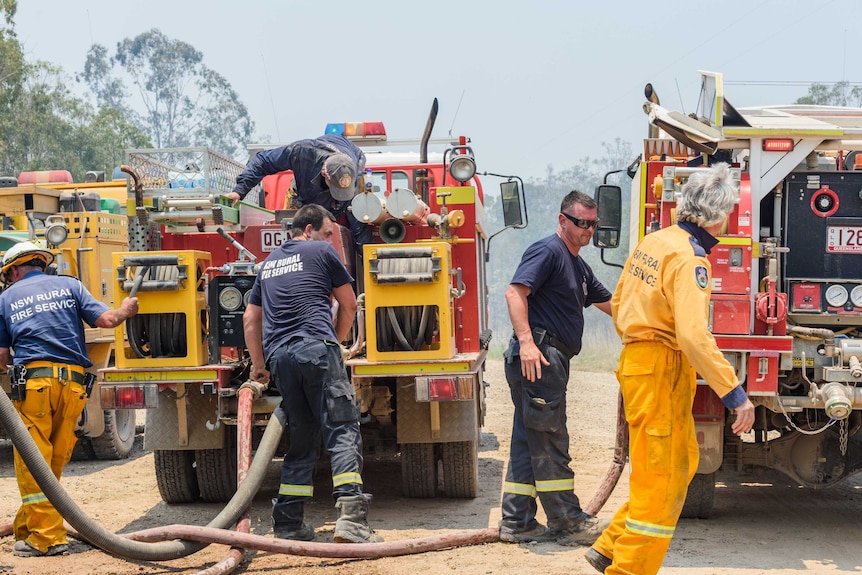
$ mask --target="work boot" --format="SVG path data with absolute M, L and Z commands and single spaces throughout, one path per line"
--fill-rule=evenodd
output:
M 272 524 L 274 536 L 279 539 L 284 539 L 302 541 L 312 541 L 314 538 L 314 530 L 312 526 L 303 520 L 304 507 L 302 502 L 297 502 L 279 505 L 277 499 L 272 499 L 273 505 Z
M 585 554 L 586 561 L 595 569 L 601 573 L 605 573 L 606 569 L 612 564 L 612 559 L 604 555 L 595 549 L 596 548 L 589 548 Z
M 598 539 L 601 534 L 610 524 L 610 520 L 601 520 L 594 516 L 588 516 L 587 518 L 570 528 L 558 533 L 557 544 L 566 546 L 591 545 Z
M 60 544 L 48 547 L 47 551 L 43 552 L 33 547 L 24 540 L 15 541 L 13 548 L 13 555 L 20 557 L 32 557 L 53 556 L 63 554 L 67 551 L 69 547 L 68 544 Z
M 556 540 L 561 534 L 553 532 L 539 522 L 533 520 L 531 523 L 523 527 L 508 522 L 500 521 L 499 536 L 502 541 L 512 543 L 547 542 Z
M 336 522 L 333 536 L 333 540 L 338 543 L 374 543 L 383 541 L 382 537 L 374 533 L 373 529 L 367 524 L 367 514 L 370 495 L 364 494 L 349 496 L 342 496 L 337 499 L 335 507 L 339 512 L 339 516 Z

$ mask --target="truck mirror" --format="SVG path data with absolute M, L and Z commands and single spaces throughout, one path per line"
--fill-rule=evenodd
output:
M 524 225 L 524 220 L 522 206 L 522 192 L 518 180 L 512 180 L 500 183 L 502 205 L 503 207 L 504 227 L 520 227 Z
M 621 190 L 620 186 L 600 185 L 596 187 L 595 198 L 597 205 L 597 215 L 599 222 L 593 237 L 594 246 L 602 248 L 616 248 L 620 245 L 621 222 Z

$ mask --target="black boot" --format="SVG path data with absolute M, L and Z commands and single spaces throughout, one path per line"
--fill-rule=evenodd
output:
M 370 495 L 364 494 L 350 496 L 342 496 L 337 499 L 335 506 L 339 512 L 339 516 L 336 522 L 333 539 L 336 543 L 367 543 L 382 542 L 383 538 L 375 533 L 367 522 L 367 514 Z
M 303 521 L 303 515 L 304 511 L 302 502 L 283 503 L 279 503 L 277 499 L 272 499 L 273 505 L 272 522 L 274 535 L 276 538 L 302 541 L 310 541 L 314 539 L 314 530 L 311 525 Z

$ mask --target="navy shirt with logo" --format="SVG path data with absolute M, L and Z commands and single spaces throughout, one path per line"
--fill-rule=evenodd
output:
M 305 337 L 333 342 L 337 342 L 331 309 L 331 294 L 333 290 L 353 281 L 331 244 L 323 241 L 304 241 L 288 240 L 268 256 L 261 266 L 249 299 L 249 303 L 263 307 L 263 320 L 262 324 L 264 353 L 267 362 L 274 351 L 294 338 Z
M 14 364 L 21 365 L 34 361 L 50 361 L 88 367 L 92 364 L 87 355 L 84 330 L 82 320 L 94 328 L 97 319 L 109 309 L 107 305 L 95 299 L 76 277 L 47 275 L 39 271 L 32 271 L 0 293 L 0 347 L 14 349 Z
M 609 301 L 612 295 L 595 276 L 589 265 L 579 256 L 572 255 L 561 238 L 555 234 L 538 241 L 528 247 L 510 283 L 523 285 L 531 289 L 531 294 L 527 297 L 529 325 L 533 328 L 543 328 L 558 338 L 576 355 L 581 349 L 584 323 L 583 309 L 591 304 Z

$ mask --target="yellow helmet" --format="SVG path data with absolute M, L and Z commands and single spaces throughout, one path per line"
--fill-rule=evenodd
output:
M 38 259 L 44 262 L 46 267 L 52 263 L 54 259 L 53 254 L 47 250 L 30 241 L 24 241 L 14 245 L 7 250 L 2 260 L 2 273 L 7 273 L 10 268 L 15 265 L 21 265 L 33 259 Z

